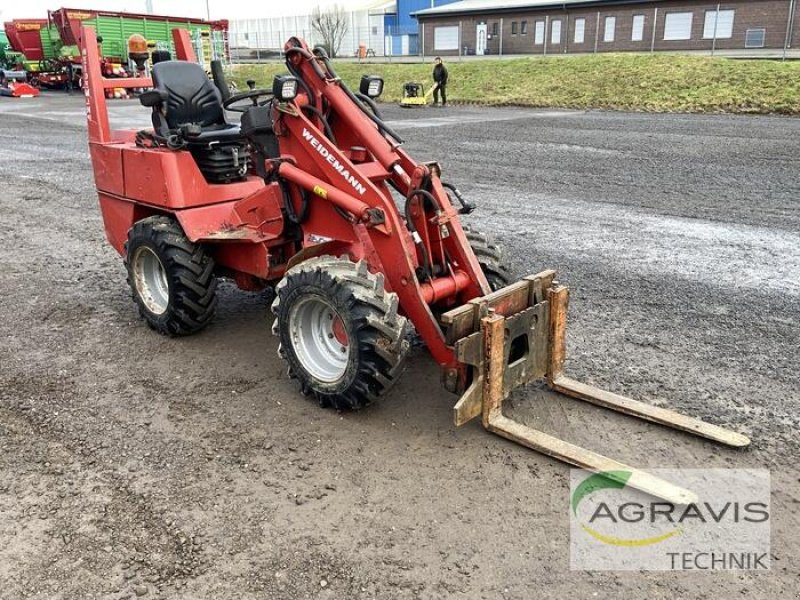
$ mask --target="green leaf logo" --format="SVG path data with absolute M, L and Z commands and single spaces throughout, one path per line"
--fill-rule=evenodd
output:
M 605 471 L 593 474 L 579 484 L 572 494 L 571 501 L 571 507 L 574 517 L 578 516 L 577 509 L 582 501 L 596 491 L 604 489 L 624 489 L 632 474 L 628 471 Z M 619 538 L 601 533 L 590 527 L 586 523 L 581 523 L 581 529 L 600 542 L 614 546 L 637 547 L 655 544 L 681 533 L 681 529 L 677 527 L 663 534 L 646 538 L 632 539 Z

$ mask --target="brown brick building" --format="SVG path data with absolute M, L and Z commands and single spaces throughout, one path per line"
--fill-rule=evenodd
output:
M 631 51 L 741 50 L 780 49 L 800 46 L 800 0 L 733 0 L 722 2 L 695 0 L 527 0 L 465 0 L 416 12 L 424 54 L 450 56 L 462 54 L 550 54 Z

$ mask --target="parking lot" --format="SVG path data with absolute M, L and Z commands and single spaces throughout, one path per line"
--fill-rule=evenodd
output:
M 46 93 L 37 99 L 0 99 L 0 568 L 0 598 L 515 598 L 678 598 L 715 597 L 788 598 L 797 596 L 800 391 L 800 120 L 789 118 L 556 111 L 506 108 L 384 109 L 385 117 L 417 158 L 441 161 L 445 179 L 457 184 L 480 208 L 466 220 L 503 243 L 517 276 L 554 268 L 571 290 L 568 373 L 626 395 L 694 415 L 751 435 L 753 447 L 741 452 L 563 399 L 535 386 L 514 393 L 510 402 L 514 418 L 637 466 L 769 468 L 773 482 L 772 568 L 771 572 L 657 573 L 573 572 L 569 570 L 568 466 L 485 433 L 476 421 L 458 430 L 452 424 L 453 398 L 440 387 L 438 368 L 422 348 L 416 351 L 400 384 L 380 403 L 354 414 L 319 409 L 288 377 L 270 329 L 269 294 L 246 293 L 223 283 L 217 319 L 205 332 L 173 340 L 154 333 L 139 319 L 129 294 L 122 261 L 106 243 L 88 157 L 82 96 Z M 147 127 L 149 112 L 133 100 L 112 103 L 116 126 Z

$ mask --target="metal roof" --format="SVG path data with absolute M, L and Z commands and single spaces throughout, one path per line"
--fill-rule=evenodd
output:
M 462 0 L 462 1 L 417 11 L 410 13 L 416 17 L 423 17 L 457 15 L 462 14 L 517 11 L 527 9 L 531 9 L 565 7 L 573 5 L 581 5 L 588 6 L 602 4 L 614 4 L 625 3 L 625 0 Z M 639 0 L 635 3 L 645 3 L 655 0 Z

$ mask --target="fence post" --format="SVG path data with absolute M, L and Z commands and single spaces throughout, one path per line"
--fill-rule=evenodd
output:
M 714 26 L 712 44 L 711 52 L 711 56 L 714 56 L 716 48 L 716 44 L 718 27 L 718 21 L 720 14 L 720 5 L 718 2 L 716 9 L 715 19 Z
M 791 46 L 794 32 L 794 23 L 796 11 L 796 0 L 789 0 L 789 13 L 787 23 L 787 27 L 782 56 L 782 60 L 785 61 L 787 57 L 788 50 Z
M 503 55 L 503 32 L 504 20 L 501 16 L 500 23 L 500 30 L 499 51 L 499 56 L 502 57 Z
M 421 25 L 421 51 L 422 61 L 424 64 L 425 60 L 425 24 L 424 21 Z
M 549 23 L 549 14 L 545 18 L 543 49 L 543 55 L 547 54 L 548 39 Z
M 654 10 L 654 16 L 652 28 L 651 53 L 655 52 L 654 51 L 658 18 L 658 9 L 657 6 Z
M 260 33 L 260 29 L 256 29 L 256 38 L 257 62 L 261 62 L 261 58 L 260 45 L 261 47 L 260 38 L 261 38 Z
M 459 21 L 458 42 L 459 61 L 461 60 L 463 47 L 462 49 L 462 46 L 463 40 L 462 21 Z
M 601 15 L 599 11 L 597 12 L 596 23 L 595 41 L 594 48 L 594 53 L 597 53 L 598 49 L 599 39 L 600 25 L 600 21 Z

